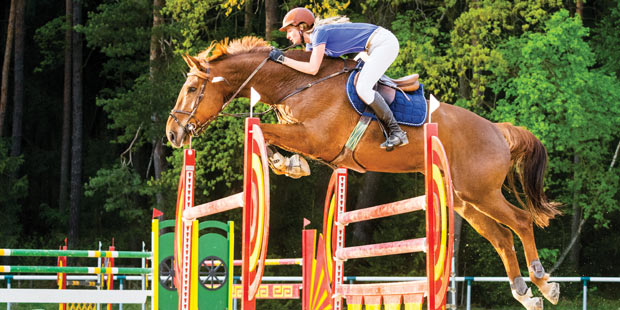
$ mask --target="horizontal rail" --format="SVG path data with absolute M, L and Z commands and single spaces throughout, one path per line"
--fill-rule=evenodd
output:
M 418 239 L 413 239 L 391 242 L 344 248 L 336 250 L 335 257 L 340 260 L 381 256 L 409 253 L 426 251 L 426 238 L 416 238 Z
M 346 225 L 352 223 L 401 214 L 407 213 L 420 210 L 424 210 L 426 206 L 426 195 L 420 196 L 395 202 L 385 204 L 352 211 L 341 214 L 338 218 L 338 223 Z
M 265 261 L 265 265 L 268 266 L 274 266 L 293 265 L 297 265 L 301 266 L 302 264 L 302 258 L 284 258 L 282 259 L 266 259 Z M 242 264 L 242 260 L 235 260 L 234 262 L 234 266 L 241 266 Z
M 183 213 L 183 219 L 186 220 L 194 220 L 194 219 L 211 215 L 238 208 L 242 208 L 244 205 L 244 197 L 243 192 L 236 194 L 213 201 L 199 205 L 186 209 Z
M 422 293 L 423 295 L 427 290 L 427 281 L 413 281 L 409 282 L 378 283 L 374 284 L 346 284 L 338 285 L 335 292 L 340 295 L 353 296 L 383 295 L 398 295 Z
M 151 295 L 150 291 L 142 290 L 103 290 L 81 289 L 65 289 L 61 290 L 57 289 L 0 289 L 0 300 L 4 303 L 102 303 L 143 304 L 146 302 L 147 296 Z
M 97 258 L 101 257 L 108 258 L 152 258 L 152 252 L 134 251 L 102 251 L 80 250 L 56 250 L 34 249 L 0 249 L 0 256 L 44 257 L 90 257 Z
M 91 274 L 149 274 L 152 272 L 151 268 L 118 267 L 75 267 L 71 266 L 67 267 L 49 266 L 0 266 L 0 273 L 68 273 Z

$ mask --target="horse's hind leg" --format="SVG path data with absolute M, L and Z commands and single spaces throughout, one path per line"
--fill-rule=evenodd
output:
M 532 293 L 521 276 L 519 267 L 513 242 L 513 234 L 509 229 L 501 225 L 493 219 L 482 213 L 469 204 L 456 202 L 463 207 L 456 209 L 479 234 L 488 240 L 498 253 L 503 263 L 510 282 L 511 289 L 514 297 L 528 310 L 539 310 L 543 309 L 543 302 L 541 297 L 532 297 Z
M 560 290 L 558 283 L 548 283 L 549 275 L 545 273 L 544 269 L 540 263 L 535 242 L 533 230 L 533 217 L 529 212 L 516 207 L 507 201 L 499 189 L 481 197 L 472 203 L 478 210 L 498 222 L 507 226 L 517 234 L 522 242 L 529 269 L 530 278 L 535 285 L 539 288 L 544 297 L 554 304 L 558 302 Z

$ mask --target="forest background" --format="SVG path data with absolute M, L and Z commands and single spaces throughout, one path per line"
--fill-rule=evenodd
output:
M 162 210 L 167 218 L 173 218 L 182 151 L 169 147 L 164 134 L 165 123 L 188 71 L 180 56 L 186 53 L 195 55 L 215 40 L 253 35 L 263 37 L 279 47 L 289 46 L 284 34 L 276 29 L 289 8 L 306 5 L 318 16 L 347 15 L 353 21 L 378 24 L 394 31 L 400 42 L 401 52 L 387 74 L 394 78 L 418 72 L 428 91 L 443 101 L 461 106 L 496 122 L 507 121 L 528 128 L 545 144 L 550 158 L 546 181 L 548 197 L 563 204 L 563 214 L 544 229 L 535 229 L 542 264 L 556 276 L 618 276 L 620 208 L 618 155 L 620 142 L 620 1 L 530 0 L 433 0 L 291 1 L 195 0 L 3 0 L 0 31 L 3 52 L 0 114 L 0 248 L 57 248 L 68 237 L 70 249 L 94 249 L 99 240 L 123 250 L 141 250 L 143 241 L 150 241 L 150 220 L 153 207 Z M 309 218 L 317 229 L 321 225 L 325 190 L 332 170 L 314 161 L 311 176 L 296 180 L 271 174 L 272 209 L 270 257 L 300 257 L 302 218 Z M 193 145 L 198 151 L 196 202 L 212 200 L 242 191 L 242 119 L 223 117 L 214 122 Z M 350 173 L 349 210 L 423 194 L 423 176 L 415 174 Z M 456 240 L 457 276 L 505 276 L 501 261 L 489 243 L 458 218 Z M 423 217 L 415 215 L 359 224 L 349 231 L 351 244 L 407 238 L 423 232 Z M 346 275 L 423 275 L 423 257 L 419 255 L 402 255 L 348 264 Z M 478 283 L 473 302 L 485 307 L 516 304 L 509 293 L 508 283 L 488 285 Z M 596 285 L 595 297 L 617 299 L 617 284 Z M 581 285 L 563 284 L 562 301 L 579 301 Z M 230 112 L 248 112 L 248 99 L 239 99 L 226 109 Z M 241 222 L 240 212 L 234 211 L 213 218 Z M 528 275 L 518 238 L 516 244 L 523 274 Z M 299 270 L 269 270 L 270 274 L 297 275 Z M 262 116 L 262 122 L 275 122 L 274 115 Z

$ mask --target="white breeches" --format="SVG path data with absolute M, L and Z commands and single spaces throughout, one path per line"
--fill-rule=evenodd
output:
M 356 86 L 357 95 L 367 104 L 374 102 L 374 92 L 373 87 L 394 61 L 398 55 L 399 51 L 399 43 L 396 37 L 389 31 L 380 26 L 369 39 L 367 46 L 368 53 L 368 57 L 363 67 L 360 72 Z

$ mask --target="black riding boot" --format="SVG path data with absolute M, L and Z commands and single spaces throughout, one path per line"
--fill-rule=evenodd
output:
M 377 116 L 380 121 L 386 126 L 389 133 L 387 140 L 381 144 L 380 148 L 385 148 L 389 151 L 393 149 L 393 147 L 398 146 L 402 146 L 408 144 L 408 139 L 406 133 L 400 127 L 396 121 L 394 117 L 392 112 L 382 96 L 376 92 L 375 93 L 374 101 L 369 105 L 373 110 Z

